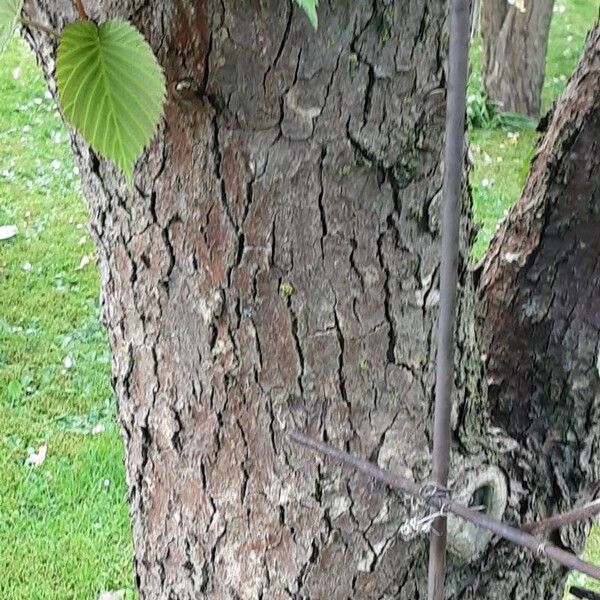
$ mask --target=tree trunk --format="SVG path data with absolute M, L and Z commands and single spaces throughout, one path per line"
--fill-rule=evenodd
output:
M 540 458 L 524 472 L 524 483 L 533 491 L 544 487 L 558 491 L 545 509 L 547 515 L 572 508 L 575 499 L 588 500 L 598 495 L 600 479 L 600 432 L 597 425 L 600 414 L 600 153 L 600 28 L 597 24 L 588 37 L 583 56 L 574 75 L 553 111 L 547 132 L 539 147 L 522 195 L 495 236 L 484 263 L 482 279 L 484 337 L 491 417 L 494 424 L 499 423 L 517 441 Z M 561 529 L 560 542 L 571 546 L 582 531 L 580 527 Z
M 524 0 L 524 11 L 520 10 L 516 2 L 511 4 L 506 0 L 483 0 L 481 8 L 481 32 L 483 44 L 483 82 L 488 97 L 499 105 L 503 111 L 520 113 L 534 117 L 540 116 L 541 96 L 544 79 L 547 47 L 554 0 Z
M 413 512 L 410 502 L 291 446 L 285 434 L 293 426 L 422 482 L 429 477 L 439 259 L 439 220 L 445 92 L 446 6 L 436 0 L 401 3 L 338 0 L 319 6 L 319 31 L 315 33 L 298 7 L 284 0 L 150 3 L 105 0 L 86 7 L 96 20 L 116 15 L 131 19 L 148 38 L 166 72 L 169 94 L 165 117 L 156 138 L 139 163 L 131 193 L 112 164 L 97 158 L 75 134 L 72 139 L 82 176 L 101 267 L 103 310 L 113 352 L 113 374 L 124 441 L 135 547 L 135 572 L 141 598 L 328 599 L 425 598 L 427 540 L 402 541 L 398 529 Z M 468 260 L 474 231 L 466 194 L 462 221 L 452 481 L 466 501 L 482 498 L 490 512 L 516 520 L 535 516 L 555 492 L 541 483 L 539 494 L 523 495 L 516 484 L 506 492 L 505 476 L 517 476 L 530 456 L 496 430 L 488 430 L 485 390 L 474 310 L 475 296 Z M 452 523 L 448 598 L 560 598 L 564 573 L 484 534 Z M 27 3 L 27 15 L 59 27 L 76 17 L 68 0 Z M 32 31 L 32 40 L 53 90 L 53 42 Z

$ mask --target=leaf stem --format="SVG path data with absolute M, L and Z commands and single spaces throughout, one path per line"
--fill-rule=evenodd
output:
M 56 38 L 60 38 L 60 33 L 53 29 L 43 24 L 36 21 L 33 21 L 23 17 L 20 17 L 19 20 L 21 24 L 27 27 L 34 28 L 38 29 Z
M 82 0 L 74 0 L 74 4 L 81 20 L 88 20 L 88 17 L 82 2 Z

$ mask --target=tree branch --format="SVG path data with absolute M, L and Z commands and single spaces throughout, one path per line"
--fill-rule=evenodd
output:
M 82 2 L 82 0 L 74 0 L 74 4 L 77 11 L 80 19 L 83 20 L 88 20 L 88 17 Z

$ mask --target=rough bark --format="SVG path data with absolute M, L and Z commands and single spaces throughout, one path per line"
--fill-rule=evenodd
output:
M 508 0 L 483 0 L 481 7 L 481 31 L 483 46 L 483 77 L 484 87 L 489 98 L 500 106 L 503 111 L 516 112 L 535 117 L 540 115 L 541 95 L 544 79 L 547 47 L 554 0 L 524 0 L 524 13 L 514 4 L 509 4 Z
M 484 338 L 487 355 L 486 364 L 492 422 L 501 424 L 510 435 L 540 459 L 523 470 L 523 485 L 539 493 L 542 487 L 556 492 L 544 509 L 547 515 L 571 509 L 575 501 L 582 502 L 597 496 L 600 482 L 599 442 L 600 384 L 600 27 L 596 26 L 589 34 L 583 56 L 574 75 L 551 115 L 547 131 L 539 147 L 521 197 L 495 236 L 485 261 L 482 278 Z M 569 547 L 581 533 L 582 526 L 561 529 L 559 541 Z
M 440 1 L 374 2 L 321 2 L 317 34 L 297 7 L 283 0 L 145 3 L 141 0 L 106 0 L 87 7 L 92 18 L 129 17 L 149 39 L 166 71 L 169 93 L 165 118 L 156 139 L 139 163 L 132 192 L 111 164 L 97 158 L 75 134 L 72 142 L 81 172 L 101 268 L 103 312 L 114 356 L 113 374 L 124 441 L 134 540 L 136 577 L 141 598 L 352 599 L 426 597 L 426 539 L 404 542 L 397 532 L 411 511 L 410 503 L 289 445 L 284 432 L 294 426 L 420 481 L 429 475 L 439 257 L 439 211 L 445 87 L 446 9 Z M 486 395 L 477 339 L 472 272 L 467 268 L 473 229 L 466 195 L 461 230 L 461 263 L 455 388 L 453 484 L 467 489 L 464 500 L 479 499 L 514 521 L 534 516 L 554 492 L 543 487 L 529 498 L 511 484 L 507 498 L 499 498 L 505 475 L 490 468 L 499 462 L 511 476 L 516 462 L 531 459 L 497 432 L 486 430 Z M 564 574 L 511 547 L 452 524 L 454 553 L 449 563 L 449 598 L 560 598 Z M 67 0 L 26 3 L 27 15 L 59 27 L 76 16 Z M 53 42 L 32 31 L 32 40 L 53 90 Z

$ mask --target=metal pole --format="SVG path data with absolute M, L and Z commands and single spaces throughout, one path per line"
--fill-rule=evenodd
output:
M 523 525 L 522 529 L 529 532 L 546 531 L 551 531 L 578 521 L 592 518 L 600 513 L 600 498 L 581 507 L 577 507 L 568 512 L 535 522 Z
M 444 170 L 442 202 L 442 227 L 440 282 L 440 304 L 438 325 L 432 479 L 441 488 L 446 488 L 448 479 L 451 433 L 450 429 L 451 397 L 453 386 L 454 362 L 454 337 L 458 267 L 459 229 L 463 166 L 467 76 L 468 72 L 468 48 L 470 36 L 470 0 L 450 0 L 450 31 L 446 118 Z M 445 517 L 440 517 L 433 524 L 436 533 L 430 536 L 428 595 L 429 600 L 443 600 L 446 565 L 447 525 Z
M 313 439 L 298 431 L 293 431 L 289 435 L 292 440 L 338 461 L 370 477 L 387 485 L 391 488 L 421 498 L 433 507 L 455 515 L 495 534 L 515 544 L 535 551 L 540 557 L 545 556 L 570 569 L 576 570 L 600 581 L 600 568 L 579 558 L 573 554 L 541 540 L 526 532 L 511 526 L 488 515 L 471 509 L 454 501 L 436 495 L 423 498 L 422 489 L 419 485 L 412 481 L 382 469 L 373 464 Z

